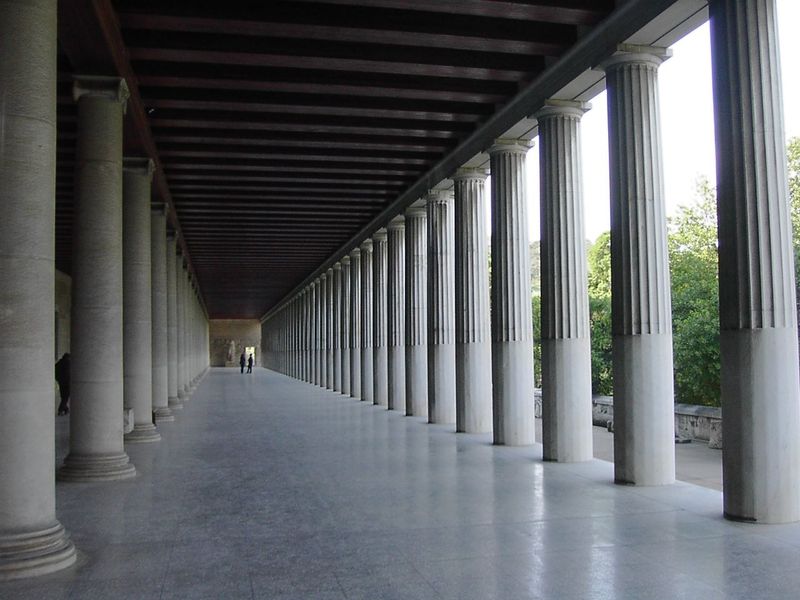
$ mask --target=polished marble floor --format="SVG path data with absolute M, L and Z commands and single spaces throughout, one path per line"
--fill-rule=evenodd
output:
M 81 552 L 76 567 L 44 578 L 0 584 L 1 599 L 218 599 L 263 598 L 316 600 L 367 599 L 640 599 L 800 598 L 800 526 L 754 526 L 722 520 L 720 492 L 686 483 L 660 488 L 623 487 L 612 484 L 612 464 L 602 461 L 573 465 L 542 463 L 540 447 L 520 448 L 493 447 L 489 436 L 455 435 L 448 427 L 428 425 L 258 368 L 252 376 L 220 369 L 212 370 L 175 422 L 161 425 L 162 443 L 126 447 L 140 474 L 133 481 L 98 484 L 58 483 L 59 516 Z

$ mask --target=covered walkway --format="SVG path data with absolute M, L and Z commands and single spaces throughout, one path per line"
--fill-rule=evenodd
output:
M 613 485 L 613 464 L 597 460 L 580 464 L 542 463 L 540 446 L 518 448 L 491 445 L 491 435 L 450 434 L 451 426 L 432 425 L 259 368 L 249 377 L 233 369 L 214 369 L 208 374 L 175 422 L 162 424 L 163 442 L 125 446 L 138 471 L 136 479 L 111 483 L 58 483 L 59 517 L 80 551 L 77 565 L 51 576 L 0 584 L 0 598 L 47 600 L 65 598 L 150 598 L 417 599 L 616 598 L 793 598 L 800 586 L 800 525 L 754 527 L 723 520 L 720 492 L 683 483 L 656 488 Z M 56 452 L 67 453 L 63 435 Z

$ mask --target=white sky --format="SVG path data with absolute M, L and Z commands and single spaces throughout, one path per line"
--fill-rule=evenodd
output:
M 692 200 L 698 176 L 703 175 L 715 182 L 714 134 L 712 100 L 709 27 L 707 23 L 672 46 L 673 56 L 660 67 L 659 76 L 662 146 L 664 164 L 667 213 L 672 214 L 677 206 Z M 604 91 L 591 101 L 592 109 L 583 117 L 581 125 L 586 237 L 591 241 L 609 228 L 609 195 L 606 96 Z M 800 136 L 800 77 L 797 66 L 800 55 L 800 38 L 795 29 L 800 22 L 800 0 L 777 0 L 786 137 Z M 527 156 L 528 175 L 529 229 L 531 240 L 539 240 L 539 184 L 538 142 Z

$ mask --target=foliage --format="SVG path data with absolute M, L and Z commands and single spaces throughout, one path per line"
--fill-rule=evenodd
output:
M 534 384 L 536 388 L 541 388 L 542 384 L 542 355 L 541 300 L 541 296 L 535 293 L 532 297 L 532 308 L 534 351 Z
M 591 357 L 592 371 L 592 390 L 594 394 L 607 395 L 613 395 L 612 356 L 611 310 L 611 301 L 610 296 L 590 296 Z
M 588 269 L 588 286 L 590 298 L 610 298 L 611 294 L 611 259 L 610 232 L 603 232 L 589 248 L 587 257 Z
M 800 137 L 795 137 L 789 141 L 787 149 L 788 180 L 790 197 L 791 217 L 793 228 L 793 242 L 795 262 L 795 268 L 796 280 L 800 281 Z M 798 296 L 800 299 L 800 288 L 798 288 Z

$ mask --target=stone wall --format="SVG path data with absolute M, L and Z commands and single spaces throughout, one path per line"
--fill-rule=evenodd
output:
M 258 319 L 215 319 L 209 321 L 209 337 L 210 367 L 238 366 L 239 357 L 246 347 L 255 347 L 254 359 L 257 366 L 262 364 L 260 353 L 261 349 L 261 325 Z M 232 354 L 232 360 L 229 360 L 229 353 Z
M 70 351 L 70 325 L 71 303 L 71 277 L 57 270 L 55 272 L 55 337 L 54 362 L 60 358 L 63 354 Z

